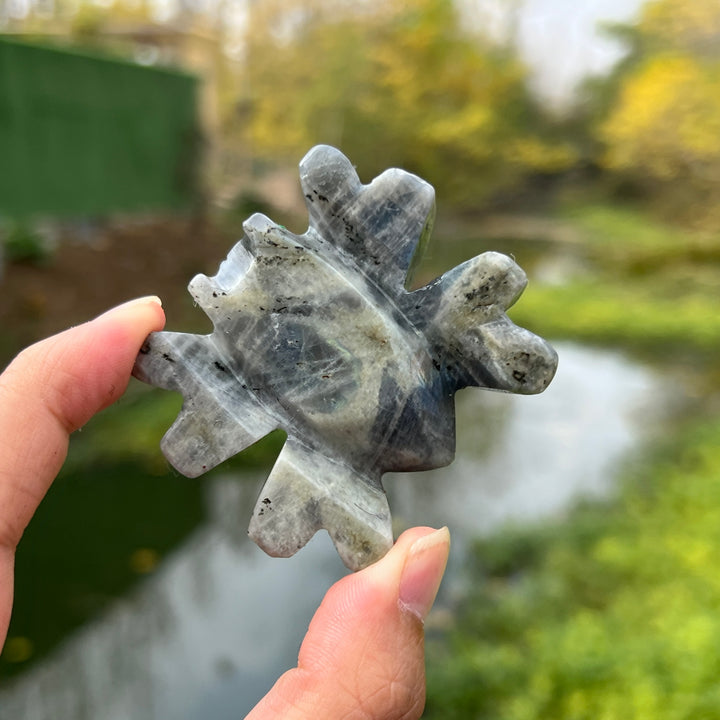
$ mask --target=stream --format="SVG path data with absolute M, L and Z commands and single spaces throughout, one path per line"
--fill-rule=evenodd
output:
M 97 619 L 70 637 L 53 653 L 0 690 L 0 720 L 165 720 L 222 720 L 244 716 L 282 672 L 295 664 L 297 650 L 313 613 L 328 587 L 346 572 L 325 533 L 320 533 L 292 559 L 270 559 L 247 539 L 245 527 L 264 478 L 219 478 L 207 485 L 208 521 L 165 559 L 156 572 Z M 457 458 L 450 467 L 424 473 L 386 475 L 384 482 L 398 530 L 417 524 L 450 527 L 453 543 L 447 575 L 434 613 L 447 612 L 463 583 L 463 559 L 470 541 L 507 523 L 542 519 L 551 522 L 580 499 L 609 494 L 621 461 L 663 422 L 663 409 L 669 405 L 669 392 L 658 376 L 616 353 L 569 344 L 557 344 L 560 360 L 558 374 L 548 390 L 540 396 L 521 397 L 470 389 L 457 394 Z

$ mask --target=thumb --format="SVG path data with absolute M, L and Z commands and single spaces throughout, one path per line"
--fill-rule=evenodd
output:
M 246 720 L 314 720 L 318 718 L 342 718 L 346 720 L 411 720 L 421 717 L 425 701 L 424 643 L 423 622 L 435 599 L 446 565 L 450 544 L 448 529 L 413 528 L 404 533 L 385 557 L 366 569 L 342 579 L 329 590 L 311 623 L 299 654 L 298 667 L 284 674 L 268 694 L 248 716 Z

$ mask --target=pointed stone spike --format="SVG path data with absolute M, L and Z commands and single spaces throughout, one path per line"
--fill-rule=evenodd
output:
M 530 332 L 512 323 L 505 312 L 521 295 L 527 284 L 527 275 L 509 256 L 494 252 L 486 252 L 449 271 L 433 283 L 401 298 L 400 306 L 415 325 L 422 328 L 433 344 L 449 379 L 454 381 L 456 389 L 468 386 L 476 386 L 523 394 L 535 394 L 543 391 L 553 378 L 557 365 L 557 354 L 547 342 Z
M 256 213 L 243 223 L 246 240 L 254 255 L 276 255 L 280 253 L 289 253 L 293 255 L 299 248 L 298 239 L 283 227 L 273 222 L 266 216 L 260 213 Z
M 396 291 L 404 285 L 410 267 L 419 245 L 428 237 L 435 213 L 434 190 L 432 186 L 413 174 L 397 169 L 386 170 L 368 185 L 362 185 L 351 162 L 336 149 L 328 146 L 317 146 L 310 151 L 300 163 L 300 175 L 313 233 L 323 238 L 331 238 L 333 246 L 345 252 L 359 268 L 379 286 Z
M 289 557 L 305 545 L 320 528 L 327 529 L 344 564 L 353 571 L 359 570 L 382 557 L 393 544 L 390 512 L 385 494 L 379 483 L 363 477 L 345 464 L 328 459 L 292 440 L 288 439 L 259 497 L 249 527 L 249 535 L 265 552 L 276 557 Z
M 186 387 L 186 381 L 193 376 L 185 362 L 185 353 L 194 358 L 207 352 L 210 346 L 208 337 L 186 333 L 166 332 L 156 332 L 150 334 L 143 345 L 133 367 L 133 376 L 142 381 L 165 389 L 180 392 L 184 391 Z
M 186 401 L 176 420 L 161 441 L 161 449 L 170 464 L 186 477 L 198 477 L 261 439 L 274 429 L 274 424 L 263 415 L 258 415 L 254 403 L 248 395 L 243 406 L 242 400 L 230 410 L 218 403 L 216 398 L 207 392 Z
M 503 391 L 526 395 L 543 392 L 548 386 L 553 378 L 558 364 L 558 356 L 553 347 L 542 338 L 504 318 L 500 321 L 479 326 L 475 331 L 464 334 L 459 340 L 463 345 L 468 357 L 468 366 L 472 385 L 482 386 L 479 378 L 472 375 L 473 368 L 483 367 L 494 376 L 496 382 L 492 387 Z
M 219 321 L 224 316 L 229 297 L 242 292 L 242 286 L 248 271 L 254 261 L 253 256 L 243 247 L 242 243 L 236 243 L 220 266 L 218 273 L 211 277 L 201 274 L 196 275 L 189 283 L 188 289 L 195 302 L 200 305 L 213 322 Z
M 495 252 L 485 252 L 448 271 L 432 283 L 400 298 L 400 306 L 415 325 L 422 327 L 443 326 L 465 326 L 490 321 L 498 317 L 517 300 L 527 285 L 527 275 L 509 256 Z
M 181 412 L 173 425 L 163 438 L 161 448 L 169 462 L 180 472 L 189 477 L 197 477 L 237 453 L 250 446 L 276 428 L 277 424 L 250 392 L 242 388 L 241 381 L 220 356 L 210 337 L 181 333 L 163 332 L 150 335 L 137 359 L 133 373 L 137 378 L 163 388 L 182 392 L 185 400 Z

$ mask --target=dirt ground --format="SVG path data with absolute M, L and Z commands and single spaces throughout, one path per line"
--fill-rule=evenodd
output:
M 236 233 L 221 230 L 207 221 L 184 218 L 148 218 L 112 222 L 89 233 L 64 229 L 48 261 L 39 265 L 7 262 L 0 283 L 0 352 L 4 363 L 24 345 L 91 318 L 116 304 L 138 296 L 156 294 L 162 298 L 168 320 L 168 328 L 182 330 L 180 322 L 197 314 L 194 325 L 202 325 L 204 316 L 200 309 L 194 309 L 186 287 L 190 279 L 199 272 L 214 275 L 220 263 L 243 231 L 239 225 Z

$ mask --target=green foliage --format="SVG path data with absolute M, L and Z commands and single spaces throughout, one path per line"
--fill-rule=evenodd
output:
M 574 206 L 564 214 L 582 241 L 582 252 L 589 269 L 561 285 L 533 285 L 510 312 L 512 319 L 544 335 L 607 343 L 655 351 L 673 348 L 717 355 L 720 347 L 720 314 L 717 309 L 717 278 L 720 271 L 720 237 L 714 234 L 684 231 L 661 224 L 636 211 L 612 206 Z
M 24 670 L 28 661 L 40 659 L 73 630 L 97 616 L 138 581 L 138 573 L 149 572 L 150 566 L 138 567 L 137 553 L 158 559 L 173 550 L 203 519 L 203 484 L 201 480 L 183 478 L 165 468 L 149 469 L 128 459 L 122 461 L 112 457 L 83 465 L 67 466 L 44 498 L 17 551 L 15 582 L 15 603 L 6 647 L 0 655 L 0 681 Z
M 717 131 L 720 120 L 720 106 L 717 93 L 720 88 L 720 66 L 716 63 L 702 63 L 691 57 L 675 54 L 658 54 L 647 59 L 625 80 L 618 105 L 601 127 L 601 136 L 608 149 L 604 162 L 611 168 L 639 174 L 643 173 L 660 181 L 681 179 L 699 182 L 708 174 L 714 175 L 720 159 L 720 142 Z
M 597 159 L 602 166 L 648 195 L 656 210 L 682 218 L 687 222 L 720 225 L 720 218 L 713 208 L 718 201 L 717 181 L 720 171 L 720 5 L 715 0 L 655 0 L 644 5 L 637 27 L 625 29 L 623 35 L 630 49 L 628 56 L 608 79 L 594 84 L 591 106 L 601 115 L 592 120 L 600 147 Z
M 720 417 L 715 411 L 683 428 L 665 448 L 656 448 L 628 468 L 617 496 L 603 503 L 582 506 L 554 524 L 512 529 L 476 544 L 468 566 L 470 590 L 463 599 L 454 630 L 430 646 L 427 718 L 491 720 L 680 720 L 720 718 L 720 694 L 717 683 L 720 666 L 720 478 Z M 582 256 L 585 268 L 562 285 L 532 285 L 510 313 L 515 321 L 545 335 L 612 344 L 663 357 L 674 351 L 716 367 L 720 349 L 720 315 L 717 308 L 717 279 L 720 268 L 720 238 L 713 234 L 680 231 L 630 209 L 597 204 L 564 209 L 561 220 L 569 224 L 578 243 L 569 250 Z
M 21 223 L 15 223 L 10 225 L 6 231 L 0 235 L 0 239 L 3 243 L 5 257 L 10 262 L 41 265 L 49 261 L 52 254 L 52 250 L 46 238 L 29 224 Z
M 699 58 L 720 58 L 720 46 L 718 42 L 720 35 L 720 5 L 714 0 L 653 0 L 644 6 L 640 22 L 641 33 L 649 51 L 657 50 L 661 52 L 669 49 L 683 52 Z
M 569 337 L 590 342 L 595 341 L 648 349 L 684 348 L 689 344 L 697 349 L 707 351 L 717 350 L 720 345 L 720 316 L 717 305 L 717 299 L 700 292 L 688 292 L 678 295 L 666 293 L 653 284 L 636 282 L 630 287 L 627 282 L 599 281 L 586 282 L 578 281 L 559 287 L 533 287 L 532 300 L 522 302 L 509 313 L 514 321 L 544 335 L 554 337 Z
M 569 521 L 552 526 L 515 532 L 476 544 L 471 592 L 464 602 L 457 628 L 447 645 L 434 648 L 426 718 L 514 720 L 595 720 L 602 717 L 629 720 L 686 720 L 720 718 L 720 693 L 717 682 L 720 671 L 720 482 L 720 418 L 716 417 L 683 431 L 672 448 L 658 451 L 653 461 L 635 467 L 616 502 L 579 509 Z
M 604 252 L 622 249 L 626 258 L 646 250 L 664 253 L 686 253 L 690 243 L 694 246 L 709 238 L 705 235 L 693 234 L 653 220 L 634 210 L 616 203 L 612 205 L 602 204 L 575 204 L 563 210 L 561 216 L 572 221 L 583 234 L 584 239 Z M 720 239 L 713 237 L 715 247 L 720 243 Z

